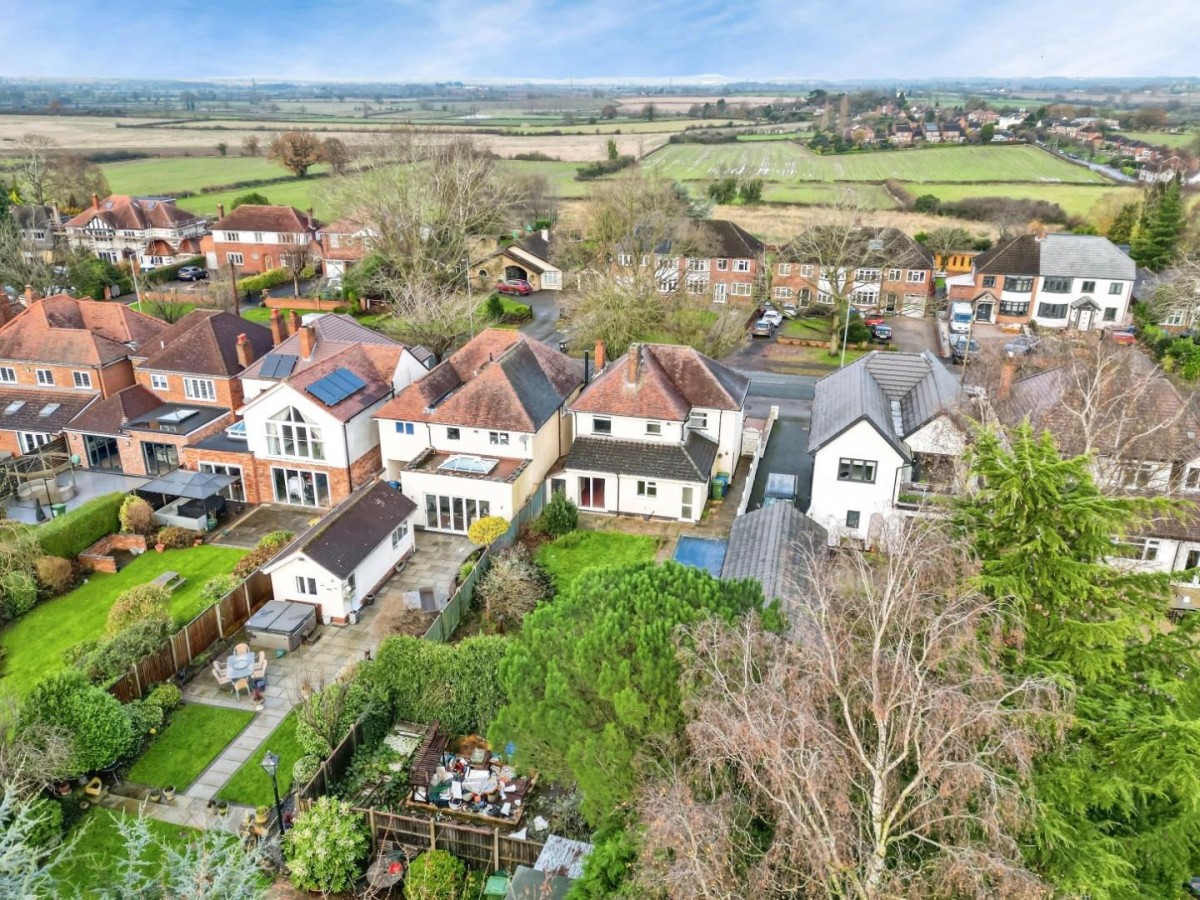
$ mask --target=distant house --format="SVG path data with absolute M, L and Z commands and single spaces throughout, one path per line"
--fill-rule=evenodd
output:
M 347 220 L 341 220 L 330 224 L 321 226 L 318 235 L 318 254 L 322 262 L 323 274 L 327 277 L 341 277 L 357 263 L 362 261 L 370 252 L 377 235 L 373 229 L 361 226 Z
M 923 127 L 923 137 L 929 143 L 939 143 L 943 140 L 940 128 L 937 123 L 925 123 Z
M 488 290 L 497 282 L 507 280 L 523 280 L 528 282 L 534 291 L 547 290 L 563 290 L 563 272 L 551 260 L 553 242 L 557 239 L 545 228 L 520 240 L 506 245 L 472 266 L 472 280 L 481 290 Z
M 953 143 L 961 143 L 964 139 L 964 131 L 962 127 L 958 122 L 950 121 L 941 124 L 941 134 L 942 142 Z
M 752 302 L 757 279 L 763 274 L 766 244 L 735 223 L 723 220 L 700 220 L 692 224 L 692 230 L 684 240 L 660 242 L 651 252 L 641 252 L 632 246 L 632 241 L 616 248 L 613 269 L 618 278 L 627 273 L 653 266 L 653 274 L 662 293 L 673 293 L 682 286 L 687 294 L 719 304 Z
M 232 268 L 240 274 L 255 274 L 299 262 L 303 265 L 318 258 L 320 247 L 318 237 L 322 224 L 312 216 L 311 210 L 306 213 L 289 206 L 271 206 L 243 204 L 225 216 L 222 206 L 218 208 L 219 218 L 212 228 L 213 250 L 207 265 L 214 269 Z
M 894 144 L 901 145 L 908 145 L 912 143 L 914 138 L 914 133 L 912 127 L 906 122 L 897 122 L 893 127 L 889 141 Z
M 207 222 L 204 218 L 177 208 L 174 199 L 112 195 L 102 200 L 93 193 L 91 206 L 69 220 L 63 228 L 71 248 L 83 249 L 113 264 L 134 261 L 144 270 L 183 261 L 199 254 L 201 237 L 207 232 Z
M 1167 183 L 1178 178 L 1183 179 L 1189 168 L 1187 162 L 1177 156 L 1171 156 L 1159 162 L 1152 162 L 1142 165 L 1138 172 L 1139 180 L 1148 183 Z
M 62 222 L 55 208 L 46 205 L 24 204 L 11 207 L 10 214 L 17 227 L 21 230 L 25 256 L 29 258 L 36 258 L 46 262 L 52 261 L 62 227 Z

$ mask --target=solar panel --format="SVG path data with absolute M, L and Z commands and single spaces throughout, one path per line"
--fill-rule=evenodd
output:
M 340 368 L 310 385 L 306 388 L 307 392 L 316 397 L 328 406 L 333 406 L 365 387 L 366 383 L 358 376 L 346 368 Z
M 272 378 L 285 378 L 292 372 L 297 361 L 297 356 L 289 354 L 282 354 L 272 353 L 264 357 L 260 373 L 263 377 Z

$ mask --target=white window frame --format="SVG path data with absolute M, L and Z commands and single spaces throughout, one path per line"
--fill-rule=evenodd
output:
M 185 391 L 185 396 L 189 399 L 211 401 L 216 401 L 215 382 L 211 379 L 198 378 L 185 376 L 183 379 Z
M 708 426 L 708 413 L 704 411 L 691 410 L 687 422 L 687 427 L 702 430 L 707 430 Z
M 736 282 L 731 285 L 731 294 L 734 296 L 751 296 L 752 292 L 752 286 L 748 283 L 742 283 Z
M 814 266 L 809 264 L 800 265 L 800 273 L 801 277 L 811 278 L 814 274 Z
M 311 576 L 295 575 L 296 589 L 297 593 L 303 596 L 317 596 L 318 592 L 316 579 Z
M 877 282 L 881 281 L 882 273 L 880 269 L 872 268 L 858 268 L 855 273 L 855 280 L 858 282 Z
M 300 412 L 292 407 L 287 407 L 275 416 L 267 420 L 265 424 L 268 452 L 271 456 L 288 459 L 312 460 L 319 462 L 325 461 L 323 434 L 321 427 L 309 422 Z
M 788 263 L 780 263 L 778 267 L 778 274 L 782 276 L 786 276 L 791 275 L 792 264 Z
M 53 370 L 43 368 L 39 368 L 35 370 L 38 385 L 45 386 L 54 386 L 55 382 Z
M 91 373 L 84 371 L 76 370 L 72 372 L 73 383 L 75 389 L 88 390 L 92 389 Z
M 169 380 L 168 376 L 159 374 L 151 374 L 151 387 L 155 390 L 169 390 Z
M 750 260 L 744 259 L 734 260 L 734 267 L 733 271 L 744 273 L 750 271 Z
M 244 266 L 244 254 L 241 252 L 227 252 L 226 257 L 227 263 L 236 266 Z
M 1124 286 L 1123 282 L 1111 282 L 1109 286 L 1109 295 L 1119 295 L 1123 294 Z
M 611 417 L 603 416 L 592 416 L 592 434 L 595 434 L 611 436 L 612 432 L 612 421 Z M 604 423 L 606 430 L 598 430 L 598 424 Z
M 48 443 L 51 439 L 51 435 L 47 433 L 35 432 L 23 432 L 18 432 L 18 438 L 22 453 L 32 453 L 38 448 Z
M 902 270 L 897 268 L 892 268 L 888 270 L 888 280 L 893 282 L 901 280 L 902 276 Z
M 510 440 L 510 436 L 509 432 L 503 431 L 489 431 L 489 444 L 496 446 L 509 446 Z
M 7 366 L 0 366 L 0 383 L 13 384 L 17 383 L 17 377 L 14 368 Z
M 391 545 L 392 549 L 398 549 L 408 534 L 409 528 L 408 520 L 404 520 L 391 534 Z
M 617 254 L 617 264 L 624 267 L 630 267 L 633 263 L 633 258 L 631 254 Z
M 662 429 L 662 423 L 655 421 L 647 421 L 645 424 L 645 434 L 649 436 L 661 436 L 663 432 Z
M 655 481 L 643 480 L 638 480 L 636 489 L 638 497 L 657 498 L 657 484 Z
M 1182 489 L 1186 491 L 1200 491 L 1200 467 L 1193 466 L 1186 468 L 1182 485 Z
M 923 270 L 908 270 L 906 278 L 907 282 L 912 283 L 925 283 L 927 273 Z
M 716 271 L 728 271 L 728 259 L 720 258 L 716 260 Z
M 774 288 L 774 296 L 778 299 L 789 299 L 792 295 L 792 290 L 790 287 L 782 286 L 778 286 Z
M 264 243 L 263 236 L 263 232 L 253 232 L 253 241 L 256 243 Z
M 709 270 L 710 262 L 708 258 L 693 258 L 689 257 L 686 261 L 686 268 L 688 272 L 702 272 L 707 273 Z
M 688 294 L 699 295 L 706 294 L 709 289 L 709 281 L 707 275 L 689 275 L 686 281 L 686 289 Z

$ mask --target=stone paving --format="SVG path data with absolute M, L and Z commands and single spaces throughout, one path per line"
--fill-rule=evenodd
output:
M 285 505 L 263 504 L 254 507 L 240 518 L 216 531 L 210 538 L 210 542 L 245 549 L 253 549 L 262 537 L 274 531 L 285 530 L 298 534 L 306 530 L 310 522 L 324 514 L 327 510 L 311 509 Z

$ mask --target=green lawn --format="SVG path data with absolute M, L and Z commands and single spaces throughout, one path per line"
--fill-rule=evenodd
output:
M 1200 132 L 1185 132 L 1181 134 L 1173 134 L 1161 132 L 1121 132 L 1122 136 L 1132 139 L 1140 140 L 1155 146 L 1166 146 L 1173 149 L 1178 149 L 1190 145 L 1200 136 Z
M 255 307 L 250 309 L 241 311 L 241 317 L 246 320 L 267 326 L 269 326 L 272 309 L 265 307 Z M 293 311 L 302 317 L 315 312 L 313 309 L 298 309 Z M 286 320 L 293 310 L 285 309 L 280 309 L 281 316 Z
M 780 332 L 783 336 L 800 339 L 813 340 L 829 340 L 831 335 L 830 330 L 831 319 L 824 317 L 805 317 L 785 321 Z
M 178 200 L 177 205 L 182 209 L 201 214 L 216 215 L 217 203 L 224 204 L 226 211 L 230 210 L 233 202 L 237 197 L 250 192 L 261 193 L 273 205 L 289 205 L 302 210 L 312 207 L 318 219 L 328 214 L 319 198 L 319 191 L 329 183 L 329 179 L 297 179 L 291 181 L 267 185 L 246 187 L 222 192 L 203 194 Z
M 586 569 L 601 566 L 621 566 L 653 561 L 656 555 L 657 545 L 654 538 L 617 532 L 575 531 L 544 545 L 537 551 L 537 560 L 550 574 L 558 590 L 563 590 Z
M 1104 184 L 1089 185 L 1077 184 L 1020 184 L 1008 183 L 972 184 L 916 184 L 910 183 L 903 186 L 915 196 L 931 194 L 945 201 L 955 201 L 970 197 L 995 197 L 1044 200 L 1060 205 L 1069 215 L 1088 216 L 1097 205 L 1115 196 L 1122 202 L 1135 202 L 1141 197 L 1139 188 Z
M 254 719 L 254 713 L 248 710 L 209 706 L 191 703 L 183 706 L 173 713 L 167 726 L 135 764 L 129 774 L 128 780 L 157 787 L 174 786 L 182 793 L 222 751 Z
M 169 608 L 175 622 L 182 626 L 210 604 L 200 595 L 204 584 L 212 575 L 229 573 L 246 552 L 238 549 L 205 545 L 198 548 L 145 553 L 116 574 L 93 573 L 85 584 L 65 596 L 40 604 L 28 614 L 0 631 L 0 645 L 6 652 L 3 673 L 0 677 L 0 691 L 20 698 L 40 680 L 65 668 L 62 652 L 77 643 L 102 636 L 108 611 L 119 594 L 131 587 L 149 582 L 163 572 L 176 571 L 188 580 L 172 595 Z
M 550 183 L 552 193 L 559 198 L 576 198 L 589 196 L 592 186 L 587 182 L 576 181 L 575 176 L 582 163 L 566 161 L 541 161 L 503 160 L 498 164 L 502 169 L 519 176 L 544 175 Z
M 772 359 L 772 371 L 788 374 L 814 374 L 840 368 L 841 351 L 831 357 L 827 348 L 791 345 L 786 348 L 787 354 Z M 847 365 L 866 355 L 872 349 L 862 350 L 846 348 L 845 361 Z
M 220 791 L 218 797 L 233 803 L 251 806 L 271 806 L 274 802 L 271 780 L 261 767 L 261 762 L 267 751 L 279 754 L 278 785 L 281 798 L 291 789 L 294 763 L 304 754 L 295 736 L 298 720 L 294 711 L 288 714 L 251 758 L 242 765 Z
M 85 828 L 71 854 L 56 863 L 55 872 L 68 885 L 87 898 L 105 887 L 111 887 L 116 876 L 116 861 L 126 856 L 125 848 L 117 827 L 117 813 L 94 807 L 84 816 L 72 834 L 77 834 Z M 148 818 L 151 835 L 166 843 L 181 848 L 201 835 L 199 830 Z M 159 863 L 163 857 L 163 853 L 151 851 L 146 855 L 151 863 Z
M 130 304 L 130 308 L 139 312 L 143 312 L 148 315 L 156 315 L 154 308 L 154 304 L 150 303 L 146 309 L 142 308 L 141 301 Z M 196 309 L 196 304 L 184 302 L 180 302 L 172 305 L 181 307 L 184 315 Z
M 262 157 L 199 157 L 155 158 L 104 164 L 101 167 L 113 193 L 143 195 L 170 195 L 175 192 L 189 191 L 198 193 L 202 188 L 259 180 L 269 180 L 288 176 L 288 172 L 277 164 Z M 313 166 L 311 173 L 326 171 L 328 166 Z M 268 185 L 260 192 L 269 195 L 266 190 L 276 186 Z M 239 192 L 246 193 L 256 189 L 244 188 Z

